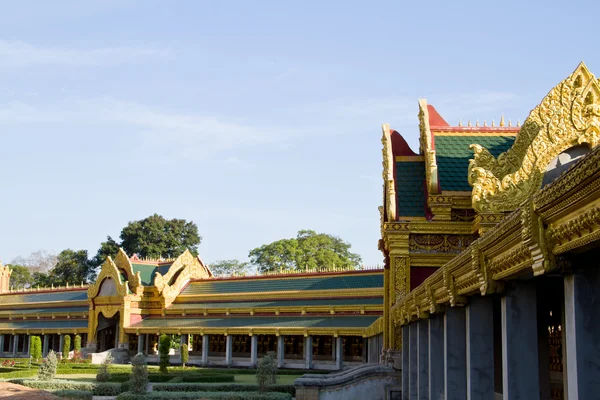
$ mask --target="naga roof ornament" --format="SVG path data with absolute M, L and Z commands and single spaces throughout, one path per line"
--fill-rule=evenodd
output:
M 566 150 L 577 145 L 588 144 L 592 149 L 600 143 L 600 83 L 582 62 L 573 73 L 549 92 L 539 105 L 532 110 L 523 124 L 511 149 L 495 158 L 487 149 L 477 144 L 469 146 L 474 150 L 474 158 L 469 161 L 468 180 L 472 188 L 472 204 L 474 209 L 480 212 L 503 212 L 515 210 L 528 198 L 541 188 L 543 177 L 547 167 L 553 159 Z

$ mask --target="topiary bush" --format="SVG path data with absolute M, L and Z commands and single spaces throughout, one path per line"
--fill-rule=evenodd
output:
M 270 385 L 276 384 L 277 378 L 277 369 L 276 356 L 275 352 L 271 351 L 261 358 L 258 363 L 256 373 L 256 377 L 260 393 L 267 391 L 267 387 Z
M 128 384 L 128 388 L 132 393 L 139 394 L 145 394 L 147 390 L 148 382 L 148 369 L 145 357 L 142 353 L 138 353 L 132 360 L 132 365 L 131 378 Z
M 182 343 L 180 352 L 181 356 L 182 366 L 185 368 L 186 363 L 188 363 L 189 357 L 189 349 L 187 344 L 183 344 Z
M 91 391 L 81 390 L 57 390 L 52 392 L 56 396 L 60 397 L 62 399 L 87 400 L 93 400 L 93 394 Z
M 74 340 L 74 351 L 76 352 L 80 352 L 81 348 L 81 342 L 82 340 L 80 335 L 75 335 Z
M 51 380 L 55 377 L 58 363 L 56 355 L 52 349 L 47 356 L 43 360 L 39 367 L 38 372 L 38 378 L 43 381 Z
M 108 353 L 105 359 L 104 359 L 97 372 L 96 379 L 97 382 L 108 382 L 110 379 L 110 373 L 109 368 L 113 361 L 113 357 L 109 354 Z
M 30 355 L 35 362 L 39 361 L 42 357 L 42 347 L 41 338 L 38 336 L 31 336 L 30 339 Z
M 165 334 L 161 334 L 159 341 L 159 370 L 163 373 L 167 373 L 170 362 L 170 358 L 169 354 L 171 345 L 171 341 L 170 337 Z
M 63 340 L 62 357 L 65 361 L 66 360 L 69 358 L 69 354 L 71 345 L 71 339 L 70 335 L 65 335 Z

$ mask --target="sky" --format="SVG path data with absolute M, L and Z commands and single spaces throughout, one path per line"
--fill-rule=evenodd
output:
M 0 34 L 0 259 L 5 263 L 38 250 L 87 249 L 92 256 L 108 234 L 116 238 L 127 223 L 154 214 L 195 221 L 201 234 L 200 257 L 209 263 L 222 259 L 246 260 L 249 250 L 282 238 L 294 237 L 301 228 L 336 235 L 349 242 L 368 267 L 383 263 L 377 247 L 382 189 L 381 123 L 389 123 L 418 151 L 418 99 L 426 98 L 451 125 L 461 120 L 524 119 L 552 87 L 571 73 L 581 60 L 600 75 L 600 55 L 597 31 L 598 1 L 455 1 L 173 1 L 133 0 L 37 1 L 1 1 Z

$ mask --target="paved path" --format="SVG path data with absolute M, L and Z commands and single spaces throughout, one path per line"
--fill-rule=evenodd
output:
M 60 400 L 60 398 L 48 392 L 19 385 L 7 382 L 0 382 L 0 399 L 21 400 Z

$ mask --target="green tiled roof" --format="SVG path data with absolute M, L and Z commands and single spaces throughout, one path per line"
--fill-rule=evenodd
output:
M 425 197 L 424 190 L 426 177 L 425 172 L 425 164 L 421 161 L 406 161 L 402 162 L 396 162 L 396 188 L 399 216 L 425 216 Z
M 84 306 L 82 307 L 59 307 L 37 308 L 24 309 L 10 307 L 10 309 L 0 309 L 0 313 L 5 313 L 8 311 L 14 314 L 32 314 L 55 313 L 64 313 L 85 312 L 89 311 L 89 306 Z
M 471 191 L 467 176 L 468 172 L 469 159 L 473 158 L 473 151 L 468 147 L 472 144 L 478 144 L 488 149 L 492 155 L 496 157 L 510 148 L 515 140 L 515 136 L 435 136 L 435 143 L 436 157 L 438 169 L 438 175 L 442 190 L 453 191 Z
M 193 282 L 186 287 L 181 294 L 188 295 L 231 293 L 256 292 L 283 291 L 318 290 L 352 289 L 379 288 L 383 287 L 383 273 L 377 273 L 375 274 L 366 274 L 330 276 L 320 277 L 308 277 L 304 276 L 281 278 L 253 279 L 203 281 Z
M 364 328 L 369 326 L 380 316 L 363 316 L 313 317 L 309 316 L 303 317 L 293 316 L 295 317 L 277 316 L 268 317 L 256 316 L 250 317 L 199 318 L 170 318 L 166 317 L 158 318 L 148 318 L 136 324 L 129 327 L 134 329 L 139 328 L 159 328 L 164 327 L 199 328 Z
M 132 263 L 132 268 L 134 273 L 140 272 L 141 281 L 143 285 L 148 286 L 153 284 L 155 273 L 157 272 L 163 275 L 166 274 L 172 264 L 162 265 L 158 266 L 149 264 L 142 264 Z
M 355 305 L 383 305 L 383 297 L 375 298 L 359 298 L 337 299 L 309 299 L 300 301 L 296 300 L 265 301 L 215 302 L 183 303 L 174 303 L 169 309 L 173 309 L 204 308 L 210 309 L 221 308 L 242 308 L 291 307 L 332 306 Z
M 22 320 L 0 321 L 0 331 L 4 330 L 17 329 L 60 329 L 87 328 L 88 324 L 87 319 L 77 320 L 72 319 L 58 320 L 54 319 L 52 320 Z
M 0 297 L 0 304 L 17 303 L 41 303 L 54 302 L 77 301 L 87 301 L 87 290 L 71 290 L 57 291 L 51 291 L 53 292 L 37 293 L 5 294 Z

